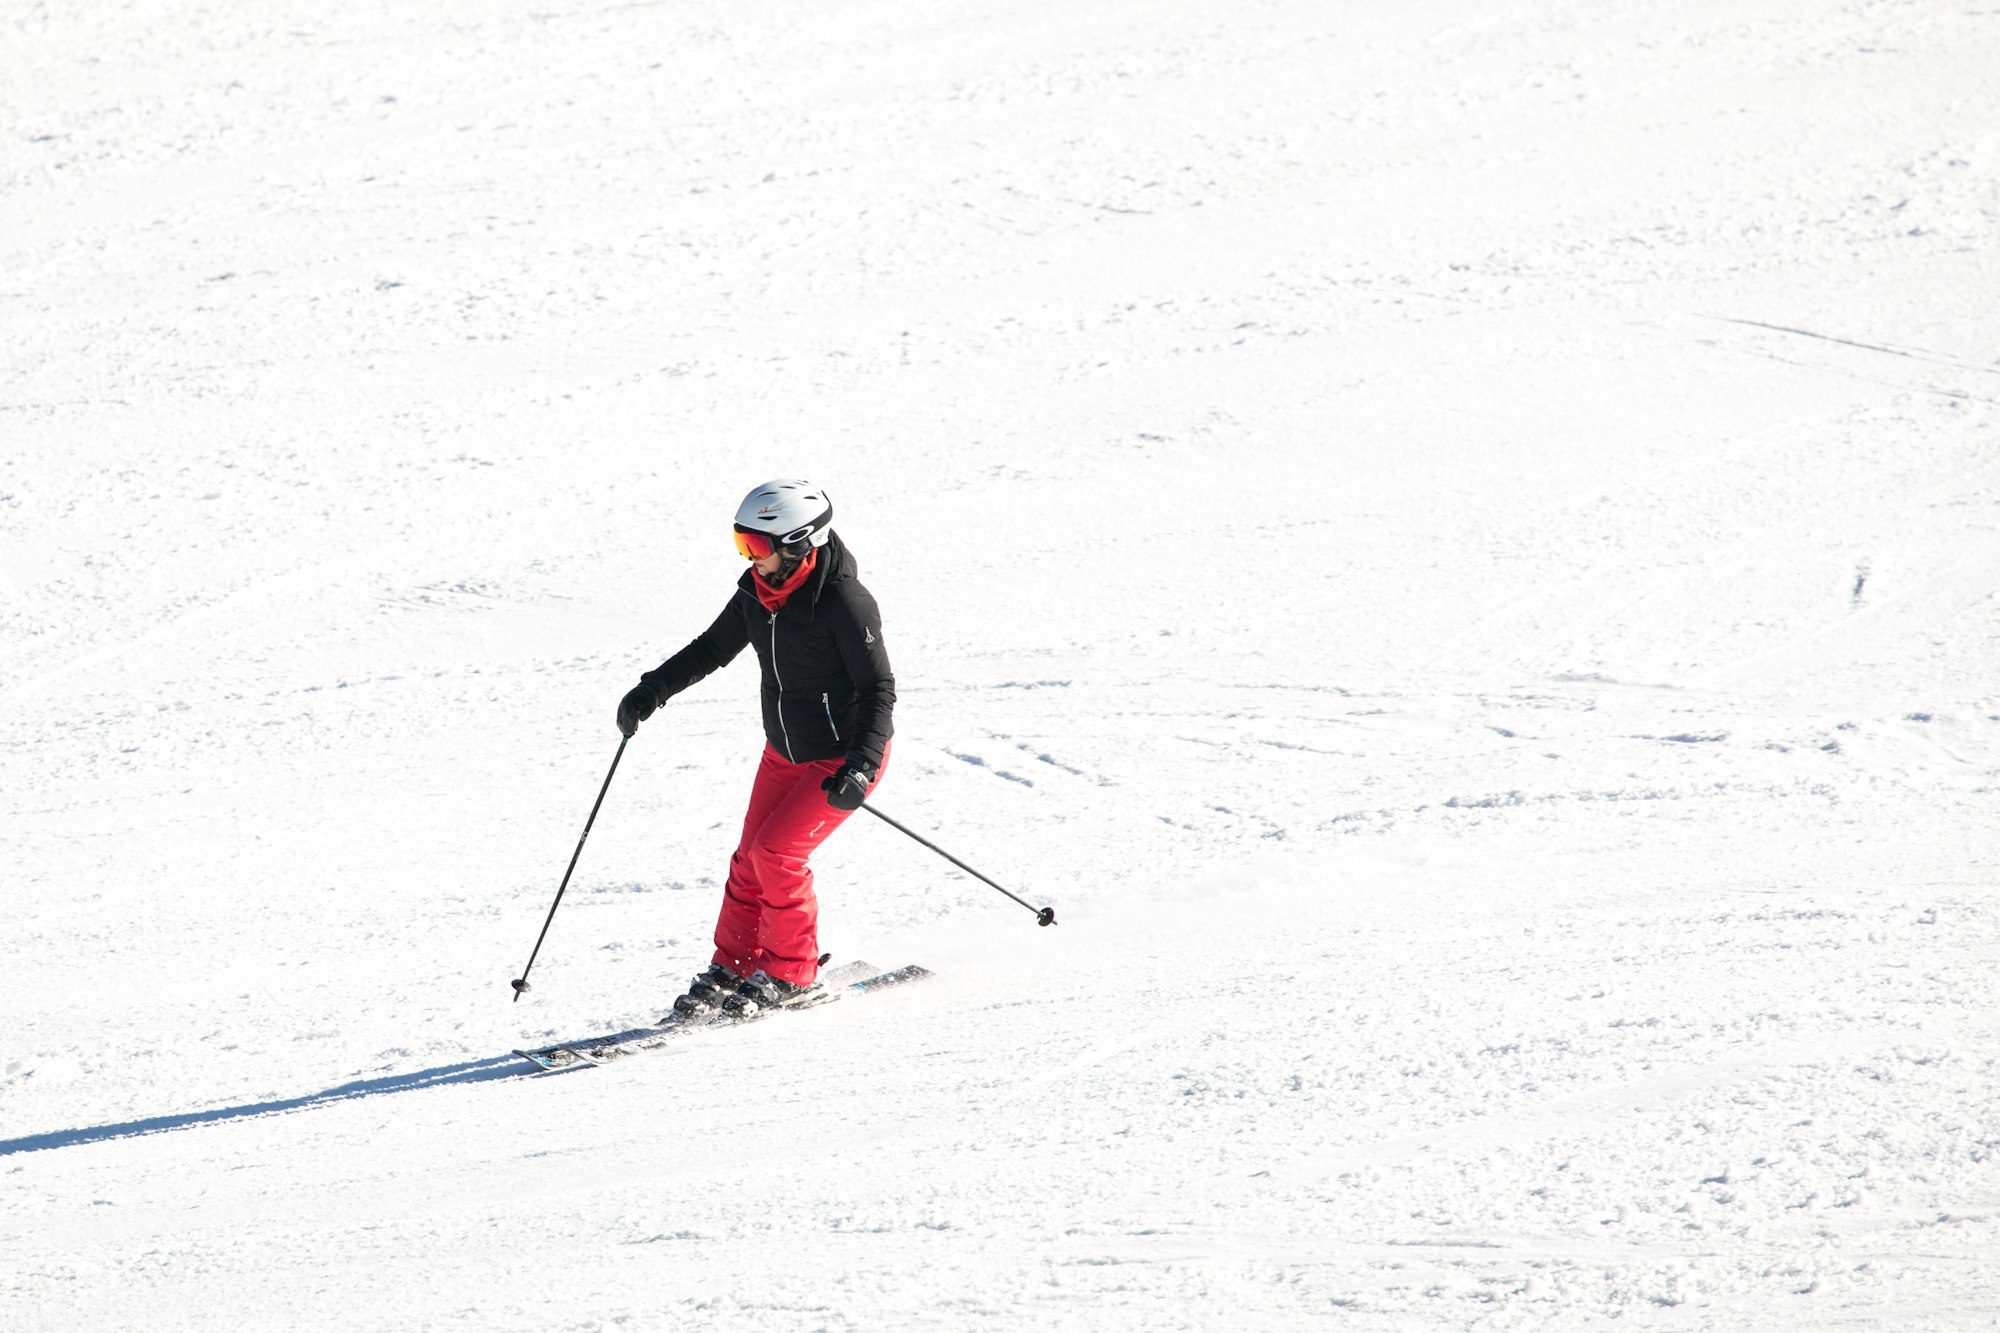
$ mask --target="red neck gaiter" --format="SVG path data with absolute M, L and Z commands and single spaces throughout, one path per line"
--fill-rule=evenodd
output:
M 784 606 L 793 592 L 800 588 L 816 566 L 817 548 L 813 548 L 783 584 L 773 589 L 762 577 L 752 570 L 752 582 L 759 600 L 767 611 L 776 612 Z

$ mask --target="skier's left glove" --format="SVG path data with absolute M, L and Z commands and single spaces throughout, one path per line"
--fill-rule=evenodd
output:
M 827 803 L 835 809 L 850 811 L 858 809 L 863 803 L 874 780 L 873 772 L 848 762 L 822 782 L 822 789 L 827 792 Z

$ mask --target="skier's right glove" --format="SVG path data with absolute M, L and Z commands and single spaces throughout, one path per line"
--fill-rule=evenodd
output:
M 641 683 L 623 697 L 617 711 L 617 725 L 622 734 L 628 739 L 634 735 L 639 723 L 652 716 L 659 706 L 659 700 L 653 685 L 642 677 Z

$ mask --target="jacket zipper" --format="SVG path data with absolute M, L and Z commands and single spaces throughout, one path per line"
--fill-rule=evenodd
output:
M 828 693 L 822 693 L 822 699 L 830 729 L 836 742 L 840 741 L 841 737 L 830 708 L 830 698 Z
M 778 669 L 778 649 L 776 633 L 777 612 L 773 611 L 769 616 L 771 631 L 771 657 L 773 677 L 778 689 L 776 708 L 785 745 L 787 761 L 796 762 L 782 713 L 782 702 L 783 684 Z

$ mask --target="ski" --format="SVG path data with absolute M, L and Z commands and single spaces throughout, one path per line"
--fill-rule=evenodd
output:
M 913 964 L 849 983 L 846 989 L 854 993 L 865 993 L 897 986 L 932 976 L 932 971 L 920 965 Z
M 832 968 L 822 974 L 817 987 L 776 1011 L 766 1009 L 749 1018 L 728 1017 L 718 1014 L 692 1019 L 671 1019 L 660 1024 L 534 1048 L 518 1048 L 512 1052 L 547 1072 L 585 1065 L 601 1065 L 668 1044 L 676 1038 L 698 1032 L 756 1022 L 773 1012 L 816 1007 L 843 997 L 896 986 L 931 975 L 930 971 L 916 964 L 884 972 L 861 960 Z

